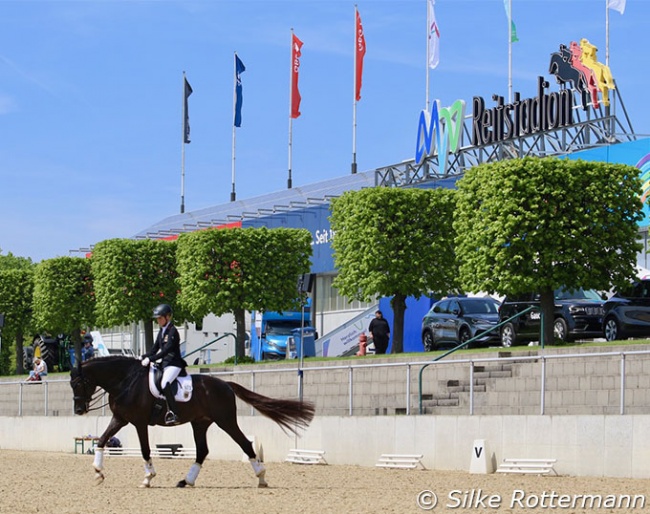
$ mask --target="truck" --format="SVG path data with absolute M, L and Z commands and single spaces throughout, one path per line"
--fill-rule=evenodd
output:
M 311 325 L 311 303 L 308 299 L 303 309 L 293 311 L 275 312 L 267 312 L 251 311 L 251 347 L 250 354 L 256 361 L 267 360 L 279 360 L 288 357 L 297 357 L 300 352 L 299 346 L 303 338 L 305 342 L 303 356 L 315 356 L 313 337 L 309 340 L 308 335 L 313 335 L 313 329 Z M 304 330 L 304 337 L 301 337 L 301 326 Z M 291 343 L 296 344 L 295 348 Z

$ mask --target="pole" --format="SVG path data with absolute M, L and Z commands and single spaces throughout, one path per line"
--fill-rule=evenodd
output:
M 356 92 L 358 76 L 357 75 L 357 60 L 358 56 L 357 41 L 358 37 L 357 30 L 357 6 L 355 3 L 354 30 L 354 43 L 353 62 L 354 70 L 353 74 L 354 78 L 353 83 L 353 109 L 352 144 L 352 155 L 351 174 L 356 174 L 357 170 L 356 155 L 356 130 L 357 126 L 356 117 L 357 109 Z
M 610 39 L 609 22 L 609 11 L 608 2 L 609 1 L 605 0 L 606 22 L 606 61 L 605 65 L 609 67 L 609 43 Z
M 186 121 L 187 111 L 186 113 L 185 82 L 186 80 L 185 71 L 183 71 L 183 85 L 182 90 L 183 94 L 182 125 L 182 151 L 181 174 L 181 199 L 180 212 L 182 215 L 185 211 L 185 205 L 184 201 L 185 195 L 185 151 L 186 125 Z
M 426 19 L 427 24 L 426 31 L 427 38 L 426 53 L 426 64 L 425 68 L 426 72 L 425 91 L 425 108 L 428 113 L 429 111 L 430 103 L 429 99 L 430 79 L 429 65 L 430 61 L 430 48 L 431 44 L 430 40 L 431 36 L 430 22 L 431 24 L 430 15 L 429 0 L 425 0 L 427 12 Z
M 233 61 L 234 69 L 233 78 L 234 76 L 233 95 L 233 115 L 232 138 L 232 165 L 231 174 L 232 190 L 230 196 L 230 201 L 232 202 L 236 201 L 235 179 L 235 172 L 236 150 L 236 129 L 234 121 L 236 113 L 236 94 L 237 80 L 236 57 L 237 55 L 235 51 L 235 57 Z
M 508 0 L 508 24 L 507 28 L 508 36 L 508 92 L 509 104 L 511 104 L 513 96 L 512 71 L 512 0 Z
M 292 188 L 292 116 L 293 94 L 293 65 L 294 67 L 293 58 L 293 27 L 291 30 L 291 38 L 290 71 L 290 79 L 289 112 L 289 123 L 288 146 L 288 175 L 287 188 L 290 189 Z

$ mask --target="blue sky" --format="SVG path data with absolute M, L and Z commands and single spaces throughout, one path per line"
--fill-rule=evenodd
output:
M 227 202 L 231 193 L 233 54 L 236 50 L 247 68 L 242 77 L 244 98 L 242 127 L 236 130 L 236 191 L 238 200 L 285 189 L 287 185 L 290 41 L 291 27 L 303 42 L 300 74 L 301 116 L 293 122 L 293 187 L 349 174 L 352 148 L 354 2 L 345 0 L 49 1 L 0 1 L 0 250 L 40 261 L 114 237 L 130 237 L 163 218 L 180 212 L 183 70 L 194 91 L 188 103 L 192 143 L 185 146 L 185 212 Z M 418 116 L 425 103 L 426 51 L 426 0 L 358 0 L 367 44 L 361 101 L 357 105 L 357 163 L 361 172 L 413 158 Z M 502 0 L 437 0 L 435 11 L 441 34 L 440 66 L 430 73 L 430 95 L 444 106 L 463 98 L 470 107 L 473 96 L 507 95 L 508 73 L 507 21 Z M 548 77 L 549 56 L 562 44 L 585 37 L 598 46 L 600 63 L 605 61 L 605 0 L 513 0 L 513 15 L 520 41 L 513 45 L 513 86 L 524 97 L 535 96 L 537 75 Z M 610 65 L 637 133 L 650 134 L 648 22 L 650 11 L 649 0 L 628 0 L 624 16 L 610 10 Z

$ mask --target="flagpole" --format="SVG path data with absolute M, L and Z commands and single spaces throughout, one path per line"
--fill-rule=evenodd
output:
M 354 36 L 353 67 L 354 65 L 353 96 L 352 143 L 352 153 L 351 174 L 357 174 L 356 149 L 356 140 L 357 118 L 357 106 L 356 93 L 358 77 L 357 75 L 358 43 L 357 23 L 358 11 L 357 6 L 355 3 L 354 30 Z
M 508 33 L 508 92 L 509 104 L 511 104 L 513 96 L 512 71 L 512 0 L 508 0 L 508 27 L 507 25 Z
M 294 67 L 293 58 L 293 28 L 291 28 L 291 38 L 290 71 L 290 83 L 289 114 L 289 123 L 288 146 L 288 175 L 287 188 L 290 189 L 292 188 L 292 116 L 293 94 L 293 65 Z
M 606 22 L 606 61 L 605 65 L 609 67 L 609 42 L 610 38 L 609 23 L 609 11 L 608 0 L 605 0 Z
M 427 11 L 426 18 L 427 26 L 426 30 L 427 38 L 426 60 L 426 64 L 425 99 L 425 108 L 427 112 L 429 112 L 430 102 L 429 98 L 430 82 L 430 73 L 429 69 L 430 65 L 430 45 L 431 31 L 430 24 L 431 22 L 429 14 L 430 14 L 429 3 L 428 5 L 429 0 L 425 0 L 425 4 Z
M 232 190 L 230 196 L 230 201 L 232 202 L 236 201 L 235 179 L 235 172 L 236 150 L 236 127 L 233 121 L 232 132 L 232 169 L 231 174 Z M 235 51 L 233 62 L 234 68 L 233 103 L 233 120 L 234 120 L 236 115 L 236 98 L 237 76 L 237 65 L 236 61 L 237 55 Z
M 182 151 L 181 174 L 181 197 L 180 212 L 182 215 L 185 211 L 185 205 L 184 201 L 185 193 L 185 150 L 186 128 L 187 113 L 186 110 L 186 93 L 185 86 L 186 78 L 185 71 L 183 71 L 183 77 L 182 92 L 183 96 L 182 129 Z

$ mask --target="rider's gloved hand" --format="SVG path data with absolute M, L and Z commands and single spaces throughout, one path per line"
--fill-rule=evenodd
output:
M 150 363 L 150 359 L 148 357 L 144 357 L 141 362 L 142 366 L 144 367 L 148 367 Z

